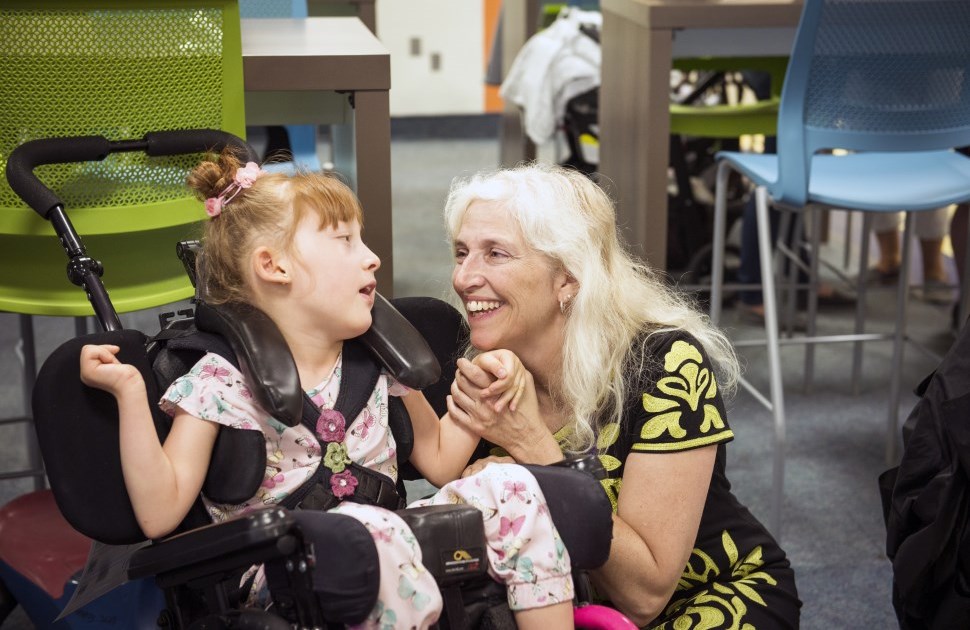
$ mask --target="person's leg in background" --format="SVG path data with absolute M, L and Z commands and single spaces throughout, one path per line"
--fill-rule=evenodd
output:
M 754 195 L 745 204 L 743 208 L 739 269 L 737 275 L 739 284 L 761 284 L 761 271 L 757 235 L 757 224 Z M 741 290 L 738 295 L 739 302 L 737 310 L 740 317 L 755 321 L 764 319 L 763 295 L 760 289 Z M 770 73 L 758 71 L 742 71 L 743 78 L 759 100 L 770 98 Z M 818 289 L 819 305 L 848 304 L 854 302 L 851 298 L 839 292 L 832 286 L 823 282 Z M 780 219 L 780 213 L 770 212 L 772 242 L 777 241 Z M 766 136 L 764 142 L 764 153 L 771 154 L 776 152 L 777 148 L 776 136 Z M 795 324 L 798 329 L 804 327 L 804 322 L 796 320 Z M 800 274 L 799 283 L 807 282 L 807 276 Z M 791 228 L 785 239 L 790 243 L 793 231 Z
M 902 213 L 879 213 L 872 218 L 871 228 L 877 244 L 878 258 L 876 263 L 868 273 L 867 283 L 888 284 L 894 283 L 899 274 L 900 262 L 900 245 L 899 228 L 901 221 Z
M 943 241 L 948 229 L 948 209 L 944 207 L 936 210 L 916 213 L 914 221 L 914 232 L 919 241 L 921 254 L 923 286 L 918 296 L 928 302 L 946 304 L 953 300 L 952 290 L 949 285 L 942 251 Z M 869 273 L 870 281 L 886 284 L 894 282 L 899 273 L 901 248 L 899 228 L 903 217 L 903 213 L 880 213 L 874 217 L 872 228 L 878 247 L 878 261 Z
M 914 233 L 919 240 L 923 267 L 923 276 L 922 299 L 928 302 L 939 304 L 949 304 L 954 300 L 954 294 L 947 274 L 942 251 L 943 242 L 949 228 L 949 220 L 948 207 L 935 210 L 921 212 L 916 215 L 914 223 Z

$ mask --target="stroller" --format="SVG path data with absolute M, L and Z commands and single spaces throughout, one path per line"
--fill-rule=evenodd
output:
M 68 277 L 87 292 L 103 332 L 71 339 L 53 351 L 39 372 L 33 398 L 35 423 L 51 489 L 16 499 L 17 509 L 0 509 L 0 531 L 32 535 L 24 529 L 44 523 L 42 535 L 76 549 L 92 545 L 83 576 L 71 575 L 66 590 L 76 597 L 63 621 L 53 625 L 51 610 L 60 610 L 64 603 L 37 586 L 44 567 L 31 566 L 31 550 L 44 549 L 45 540 L 35 540 L 14 560 L 4 555 L 10 548 L 0 546 L 0 622 L 15 602 L 22 603 L 39 627 L 286 628 L 342 627 L 364 621 L 376 601 L 376 581 L 368 566 L 377 557 L 370 536 L 354 538 L 337 526 L 327 540 L 305 540 L 291 506 L 273 505 L 221 523 L 212 523 L 199 500 L 175 533 L 160 540 L 146 540 L 135 520 L 121 474 L 116 405 L 109 394 L 83 386 L 78 376 L 79 349 L 88 342 L 120 345 L 119 359 L 140 369 L 151 400 L 207 350 L 233 358 L 253 386 L 255 399 L 279 421 L 291 427 L 304 420 L 306 408 L 292 356 L 276 325 L 257 308 L 207 304 L 198 291 L 192 310 L 160 316 L 162 330 L 152 338 L 137 330 L 124 330 L 101 280 L 101 263 L 88 256 L 59 199 L 32 174 L 36 165 L 101 159 L 115 151 L 143 151 L 151 156 L 199 153 L 233 146 L 255 159 L 251 147 L 231 134 L 209 130 L 152 132 L 139 140 L 109 141 L 99 136 L 32 140 L 10 154 L 6 172 L 13 190 L 53 225 L 69 258 Z M 420 543 L 425 564 L 438 583 L 445 603 L 438 628 L 498 627 L 511 621 L 503 586 L 488 578 L 482 515 L 475 507 L 458 505 L 399 510 Z M 345 346 L 345 353 L 359 353 L 409 387 L 422 389 L 440 414 L 454 372 L 464 324 L 459 313 L 441 301 L 415 297 L 391 302 L 377 296 L 371 330 Z M 585 628 L 633 628 L 633 624 L 613 609 L 592 605 L 583 571 L 601 566 L 608 557 L 612 527 L 610 505 L 596 478 L 603 471 L 596 457 L 569 459 L 553 466 L 528 466 L 541 484 L 552 515 L 572 559 L 577 582 L 576 623 Z M 252 442 L 256 432 L 222 428 L 202 492 L 219 500 L 252 496 L 252 481 L 239 471 L 261 469 L 237 464 L 266 447 Z M 266 609 L 244 609 L 240 577 L 248 567 L 263 563 L 272 601 Z M 334 579 L 325 593 L 311 587 L 309 567 L 322 561 L 333 567 Z M 193 282 L 196 256 L 203 255 L 198 242 L 182 242 L 176 250 Z M 152 406 L 159 438 L 166 436 L 171 420 Z M 360 496 L 382 505 L 390 491 L 380 486 Z M 36 552 L 37 565 L 50 558 Z

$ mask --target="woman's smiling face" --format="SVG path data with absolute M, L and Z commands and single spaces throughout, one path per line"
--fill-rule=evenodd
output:
M 470 328 L 472 346 L 481 351 L 503 348 L 521 354 L 536 345 L 559 337 L 563 325 L 559 304 L 560 292 L 567 274 L 558 270 L 548 258 L 530 247 L 506 210 L 493 202 L 475 201 L 466 211 L 454 243 L 455 265 L 453 273 L 453 287 L 465 306 Z

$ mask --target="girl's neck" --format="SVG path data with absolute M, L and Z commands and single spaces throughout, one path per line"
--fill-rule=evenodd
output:
M 342 350 L 343 339 L 338 339 L 308 322 L 300 310 L 286 300 L 257 293 L 253 300 L 257 307 L 264 311 L 276 324 L 287 344 L 296 364 L 302 388 L 307 390 L 317 387 L 331 374 Z
M 318 386 L 330 377 L 340 356 L 342 345 L 334 351 L 329 351 L 319 357 L 312 357 L 308 356 L 304 358 L 296 355 L 294 357 L 300 378 L 301 385 L 304 390 L 309 390 Z
M 342 350 L 343 341 L 329 339 L 322 336 L 317 332 L 313 334 L 307 334 L 281 327 L 281 331 L 289 347 L 297 367 L 302 387 L 306 390 L 316 387 L 326 379 L 332 372 Z

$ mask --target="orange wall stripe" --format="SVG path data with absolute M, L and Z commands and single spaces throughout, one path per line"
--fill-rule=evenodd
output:
M 485 31 L 484 42 L 484 62 L 483 71 L 487 67 L 496 28 L 498 24 L 500 14 L 501 0 L 483 0 L 484 18 L 483 22 Z M 498 113 L 503 111 L 503 102 L 499 94 L 499 86 L 484 85 L 484 113 Z

